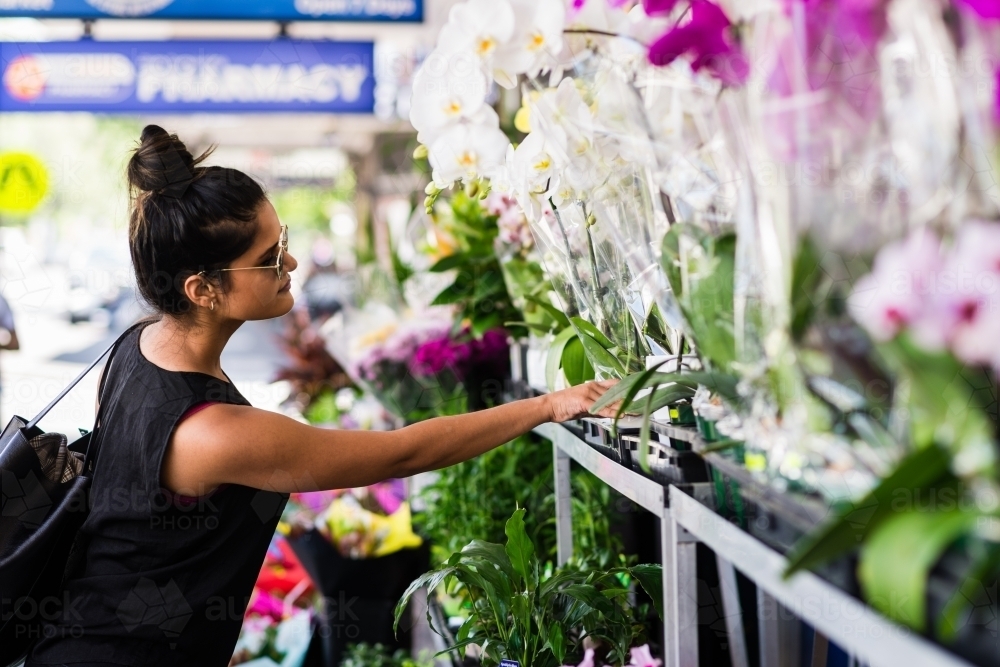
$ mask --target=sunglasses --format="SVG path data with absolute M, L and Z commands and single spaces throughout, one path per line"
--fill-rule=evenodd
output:
M 219 272 L 246 270 L 267 269 L 276 271 L 278 279 L 281 280 L 284 276 L 284 256 L 287 250 L 288 232 L 287 225 L 281 225 L 278 246 L 278 251 L 275 264 L 262 266 L 229 268 L 218 269 Z M 203 276 L 207 271 L 201 271 L 198 275 Z

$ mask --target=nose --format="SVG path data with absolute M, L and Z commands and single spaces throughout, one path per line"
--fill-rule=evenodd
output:
M 294 257 L 292 254 L 285 252 L 284 265 L 285 263 L 284 269 L 286 273 L 290 273 L 296 269 L 298 265 L 298 261 Z

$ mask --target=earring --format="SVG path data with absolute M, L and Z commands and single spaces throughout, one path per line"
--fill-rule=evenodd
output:
M 214 311 L 214 309 L 215 301 L 213 300 L 210 304 L 210 310 Z

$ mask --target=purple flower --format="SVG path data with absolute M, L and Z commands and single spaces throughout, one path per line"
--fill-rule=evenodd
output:
M 981 18 L 988 20 L 1000 19 L 1000 0 L 961 0 L 961 2 L 967 6 Z
M 812 110 L 810 124 L 828 134 L 830 126 L 837 125 L 848 135 L 863 135 L 868 125 L 880 110 L 879 66 L 875 47 L 887 30 L 886 0 L 784 0 L 785 12 L 789 17 L 801 12 L 804 18 L 804 34 L 789 34 L 777 48 L 779 67 L 770 75 L 769 88 L 783 96 L 803 95 L 806 91 L 798 90 L 793 82 L 803 59 L 809 91 L 823 91 L 826 102 Z M 776 130 L 791 126 L 786 115 L 775 116 Z
M 441 338 L 426 342 L 417 348 L 410 364 L 411 371 L 416 375 L 425 377 L 434 375 L 449 367 L 454 367 L 456 359 L 456 354 L 450 338 Z
M 671 12 L 679 0 L 642 0 L 643 9 L 647 16 L 655 16 L 665 14 Z
M 654 42 L 649 49 L 648 56 L 650 63 L 663 67 L 687 52 L 694 56 L 691 65 L 695 72 L 705 67 L 725 83 L 735 85 L 744 83 L 749 73 L 749 66 L 746 58 L 732 38 L 730 21 L 721 8 L 708 0 L 692 0 L 690 21 L 673 28 Z M 657 6 L 666 6 L 666 1 L 649 0 L 650 4 Z

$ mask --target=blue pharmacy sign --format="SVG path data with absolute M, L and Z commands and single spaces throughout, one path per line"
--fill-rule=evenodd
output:
M 271 41 L 104 42 L 89 40 L 71 42 L 0 43 L 0 111 L 86 111 L 98 113 L 273 112 L 371 113 L 374 106 L 373 42 L 338 42 L 279 39 Z
M 419 22 L 423 20 L 423 0 L 0 0 L 0 17 L 70 18 L 87 19 L 135 17 L 166 19 L 248 20 L 297 21 L 311 20 Z

